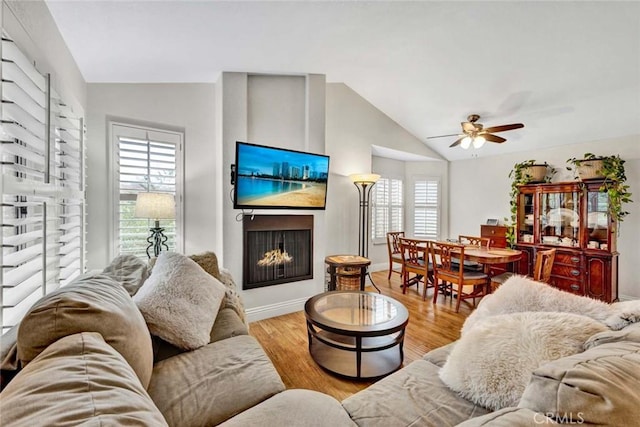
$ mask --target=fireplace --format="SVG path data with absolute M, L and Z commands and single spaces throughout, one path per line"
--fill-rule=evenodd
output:
M 243 290 L 309 279 L 313 278 L 313 215 L 245 215 L 243 221 Z

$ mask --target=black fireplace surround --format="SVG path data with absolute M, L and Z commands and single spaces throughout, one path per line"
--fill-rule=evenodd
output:
M 243 290 L 304 280 L 313 279 L 313 215 L 246 215 L 243 220 Z

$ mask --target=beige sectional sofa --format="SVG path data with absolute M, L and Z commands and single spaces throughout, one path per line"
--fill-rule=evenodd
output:
M 534 371 L 518 405 L 493 412 L 469 401 L 450 389 L 438 376 L 457 343 L 437 349 L 341 402 L 325 394 L 308 390 L 286 390 L 277 372 L 258 342 L 249 335 L 237 299 L 231 298 L 222 304 L 210 333 L 209 343 L 193 351 L 184 351 L 150 334 L 143 318 L 129 294 L 139 285 L 108 268 L 107 273 L 85 277 L 45 297 L 27 314 L 20 327 L 2 338 L 3 389 L 0 395 L 0 424 L 4 426 L 72 425 L 211 426 L 425 426 L 532 426 L 574 423 L 588 425 L 633 426 L 640 417 L 640 324 L 634 323 L 619 331 L 607 331 L 594 336 L 588 350 L 544 364 Z M 143 273 L 133 281 L 138 282 L 146 279 Z M 221 280 L 234 286 L 228 275 Z

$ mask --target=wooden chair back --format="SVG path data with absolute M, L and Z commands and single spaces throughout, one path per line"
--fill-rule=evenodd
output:
M 460 244 L 471 246 L 484 247 L 488 248 L 491 242 L 491 239 L 487 237 L 467 236 L 463 235 L 459 235 L 458 240 Z
M 402 258 L 400 253 L 401 251 L 399 239 L 405 236 L 404 231 L 386 232 L 386 237 L 387 243 L 389 264 L 388 279 L 390 279 L 393 272 L 395 272 L 402 275 L 402 271 L 394 270 L 393 267 L 394 263 L 402 264 Z
M 554 261 L 556 252 L 556 249 L 552 248 L 552 249 L 542 251 L 538 251 L 536 255 L 536 261 L 534 271 L 534 280 L 547 283 L 549 282 Z
M 489 277 L 485 274 L 481 272 L 464 272 L 465 248 L 464 244 L 457 244 L 446 242 L 432 242 L 430 245 L 430 251 L 431 261 L 433 266 L 435 289 L 433 302 L 437 302 L 438 290 L 442 288 L 446 290 L 446 282 L 457 285 L 457 293 L 456 312 L 459 311 L 461 300 L 466 299 L 473 299 L 475 305 L 475 298 L 481 298 L 489 292 Z M 472 286 L 473 290 L 470 292 L 464 292 L 464 286 Z M 438 284 L 442 281 L 443 285 Z
M 432 270 L 428 260 L 428 242 L 421 240 L 401 237 L 399 239 L 401 258 L 402 256 L 402 268 L 403 294 L 407 287 L 422 281 L 424 284 L 423 298 L 425 298 L 427 288 L 433 285 L 429 281 L 432 275 Z M 409 277 L 412 272 L 415 276 L 413 278 Z
M 390 232 L 386 233 L 388 252 L 390 258 L 396 254 L 400 254 L 401 250 L 400 247 L 400 243 L 399 239 L 404 237 L 405 235 L 404 231 L 398 231 L 394 232 Z

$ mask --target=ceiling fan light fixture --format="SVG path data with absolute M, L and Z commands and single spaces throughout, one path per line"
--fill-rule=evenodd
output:
M 463 138 L 460 145 L 461 145 L 461 148 L 465 149 L 465 150 L 469 148 L 472 142 L 472 138 L 468 136 Z
M 473 139 L 473 144 L 474 148 L 478 149 L 482 147 L 486 141 L 486 139 L 482 136 L 478 136 L 474 138 Z

